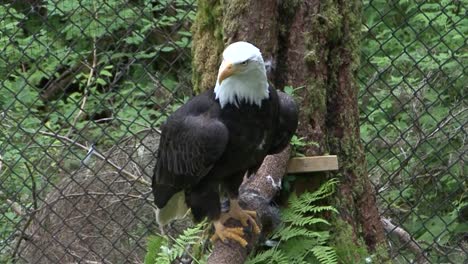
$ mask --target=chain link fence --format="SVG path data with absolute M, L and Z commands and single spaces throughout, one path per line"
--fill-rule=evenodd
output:
M 146 252 L 146 239 L 151 231 L 157 230 L 150 195 L 150 180 L 158 136 L 157 128 L 171 112 L 191 96 L 190 27 L 195 15 L 196 5 L 194 0 L 136 1 L 100 0 L 56 0 L 52 1 L 28 0 L 24 1 L 3 1 L 0 9 L 0 263 L 18 262 L 43 263 L 143 263 Z M 467 261 L 468 241 L 468 208 L 465 159 L 467 117 L 465 96 L 466 46 L 467 21 L 464 1 L 364 1 L 363 35 L 360 79 L 361 131 L 366 148 L 370 175 L 375 187 L 392 257 L 397 264 L 424 261 L 435 263 L 462 263 Z
M 32 1 L 10 1 L 0 6 L 0 103 L 1 107 L 0 142 L 0 263 L 143 263 L 146 252 L 146 240 L 150 232 L 157 231 L 150 195 L 151 191 L 150 182 L 155 151 L 158 147 L 158 132 L 154 129 L 163 122 L 169 113 L 191 95 L 190 84 L 190 27 L 195 15 L 195 0 L 154 1 L 80 0 Z
M 468 213 L 466 155 L 467 122 L 466 85 L 467 54 L 466 37 L 468 26 L 466 15 L 466 1 L 364 1 L 364 17 L 361 67 L 359 75 L 360 85 L 361 135 L 365 144 L 370 177 L 374 184 L 378 198 L 378 204 L 387 235 L 392 257 L 395 263 L 466 263 L 468 251 Z

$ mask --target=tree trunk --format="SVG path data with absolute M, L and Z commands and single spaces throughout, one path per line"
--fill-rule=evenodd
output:
M 338 172 L 326 175 L 340 179 L 340 183 L 336 197 L 332 202 L 340 213 L 333 221 L 334 227 L 335 247 L 342 263 L 362 263 L 365 257 L 375 254 L 381 263 L 386 256 L 383 230 L 376 205 L 374 191 L 368 178 L 365 159 L 359 134 L 356 73 L 359 60 L 359 33 L 361 25 L 361 6 L 359 0 L 319 0 L 299 1 L 250 0 L 220 1 L 216 0 L 199 0 L 197 17 L 193 29 L 194 37 L 193 48 L 194 64 L 193 83 L 197 92 L 214 86 L 220 61 L 220 54 L 227 44 L 241 40 L 249 41 L 261 49 L 265 60 L 272 62 L 273 69 L 269 79 L 276 88 L 281 89 L 286 85 L 303 88 L 297 90 L 300 107 L 300 122 L 297 134 L 314 143 L 303 150 L 306 155 L 320 155 L 327 153 L 338 155 L 340 168 Z

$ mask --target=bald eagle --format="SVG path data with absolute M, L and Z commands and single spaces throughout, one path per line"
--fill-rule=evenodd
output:
M 294 101 L 287 95 L 274 89 L 268 84 L 265 64 L 259 49 L 247 42 L 237 42 L 228 46 L 223 53 L 223 60 L 220 66 L 215 87 L 191 99 L 171 115 L 161 129 L 161 136 L 157 161 L 152 181 L 153 194 L 158 211 L 158 220 L 161 225 L 190 207 L 195 221 L 201 221 L 206 217 L 213 222 L 215 233 L 212 238 L 220 238 L 223 242 L 227 238 L 235 240 L 245 247 L 247 243 L 243 236 L 243 228 L 226 228 L 223 223 L 231 217 L 238 220 L 245 226 L 251 225 L 254 232 L 259 234 L 260 230 L 255 220 L 256 212 L 244 210 L 238 204 L 238 189 L 245 175 L 251 175 L 259 168 L 266 155 L 278 153 L 286 147 L 297 127 L 298 111 Z M 228 195 L 230 202 L 229 212 L 221 213 L 220 191 Z

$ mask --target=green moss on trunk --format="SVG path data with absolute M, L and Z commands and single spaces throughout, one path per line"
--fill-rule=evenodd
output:
M 334 2 L 335 8 L 328 9 L 330 14 L 338 13 L 332 21 L 333 27 L 329 29 L 329 48 L 327 98 L 327 139 L 330 152 L 338 154 L 341 167 L 336 175 L 341 181 L 338 198 L 335 203 L 340 210 L 342 218 L 349 226 L 353 232 L 355 245 L 360 245 L 363 241 L 368 249 L 378 255 L 374 256 L 379 263 L 387 262 L 388 256 L 384 251 L 376 251 L 379 247 L 384 246 L 384 235 L 375 201 L 375 196 L 367 172 L 365 157 L 359 133 L 358 90 L 355 72 L 359 66 L 360 38 L 360 28 L 361 6 L 360 1 L 343 1 Z
M 370 257 L 367 249 L 374 254 L 373 258 L 380 263 L 387 261 L 388 254 L 383 250 L 376 250 L 380 248 L 385 248 L 383 231 L 375 202 L 375 197 L 367 174 L 365 157 L 359 135 L 359 120 L 357 97 L 358 90 L 355 74 L 359 64 L 360 40 L 360 28 L 361 4 L 358 0 L 348 1 L 327 0 L 318 2 L 309 10 L 301 10 L 305 13 L 310 13 L 300 22 L 306 26 L 304 37 L 304 63 L 311 73 L 305 81 L 307 85 L 302 98 L 301 111 L 301 136 L 312 137 L 318 132 L 316 141 L 322 142 L 323 146 L 319 153 L 327 153 L 337 154 L 339 158 L 340 170 L 332 175 L 341 181 L 336 199 L 332 203 L 340 210 L 340 218 L 334 219 L 333 224 L 336 228 L 335 239 L 335 244 L 342 263 L 362 263 L 366 257 Z M 313 148 L 307 154 L 316 153 L 317 149 Z
M 279 89 L 288 84 L 295 87 L 306 86 L 298 92 L 301 109 L 299 134 L 307 139 L 319 143 L 307 149 L 306 155 L 319 155 L 325 153 L 337 154 L 339 158 L 340 170 L 332 175 L 340 180 L 337 196 L 333 201 L 333 205 L 341 211 L 339 217 L 333 221 L 335 231 L 334 242 L 342 263 L 360 263 L 371 254 L 375 263 L 385 263 L 386 255 L 383 232 L 375 202 L 375 196 L 367 175 L 365 158 L 359 135 L 357 94 L 358 90 L 355 74 L 359 64 L 359 45 L 361 21 L 361 5 L 359 0 L 288 1 L 264 0 L 237 0 L 231 1 L 209 0 L 199 0 L 197 17 L 193 29 L 194 36 L 193 53 L 193 86 L 197 92 L 213 87 L 215 83 L 221 54 L 225 44 L 240 40 L 246 40 L 258 46 L 267 59 L 273 58 L 276 67 L 273 81 Z
M 196 18 L 192 28 L 193 36 L 193 41 L 192 54 L 193 58 L 192 63 L 192 81 L 194 91 L 198 93 L 214 86 L 216 80 L 218 67 L 220 62 L 220 56 L 224 48 L 222 23 L 223 13 L 222 5 L 219 0 L 198 0 L 198 10 Z
M 333 245 L 340 261 L 340 263 L 365 263 L 365 258 L 369 256 L 365 243 L 360 238 L 356 238 L 353 230 L 351 226 L 346 222 L 336 217 L 333 221 L 334 228 L 339 231 L 334 234 L 333 241 Z M 354 243 L 350 243 L 351 240 Z
M 215 85 L 218 67 L 221 62 L 220 56 L 225 46 L 233 42 L 242 40 L 251 42 L 261 49 L 265 59 L 271 59 L 276 51 L 277 35 L 276 24 L 276 19 L 272 19 L 277 11 L 277 0 L 259 0 L 255 1 L 247 0 L 219 1 L 221 0 L 199 0 L 197 16 L 192 29 L 193 33 L 193 46 L 192 50 L 193 60 L 193 72 L 192 79 L 195 91 L 199 92 L 211 88 Z M 262 13 L 257 11 L 262 9 Z
M 250 0 L 232 0 L 230 1 L 226 1 L 224 6 L 225 14 L 226 14 L 223 20 L 223 26 L 226 33 L 226 39 L 227 44 L 238 40 L 234 35 L 238 32 L 241 27 L 242 19 L 249 5 Z

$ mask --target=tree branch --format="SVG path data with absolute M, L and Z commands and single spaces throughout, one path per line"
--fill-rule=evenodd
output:
M 410 251 L 415 255 L 415 263 L 422 264 L 429 263 L 425 255 L 423 250 L 416 240 L 414 240 L 408 232 L 402 228 L 393 224 L 388 218 L 382 217 L 381 222 L 386 233 L 389 234 L 393 234 L 397 236 L 400 242 L 403 246 L 407 246 Z
M 216 241 L 213 251 L 208 260 L 208 264 L 231 264 L 244 263 L 248 255 L 258 243 L 260 236 L 265 236 L 273 230 L 279 223 L 279 210 L 269 204 L 281 187 L 281 181 L 283 176 L 286 172 L 287 165 L 290 155 L 290 148 L 289 146 L 278 154 L 267 156 L 259 170 L 255 175 L 244 181 L 240 188 L 239 195 L 240 204 L 244 209 L 257 211 L 257 221 L 263 229 L 259 237 L 250 232 L 246 233 L 244 237 L 248 242 L 247 248 L 242 247 L 239 243 L 231 241 L 223 242 L 219 240 Z M 238 221 L 231 219 L 227 222 L 227 226 L 242 226 Z

